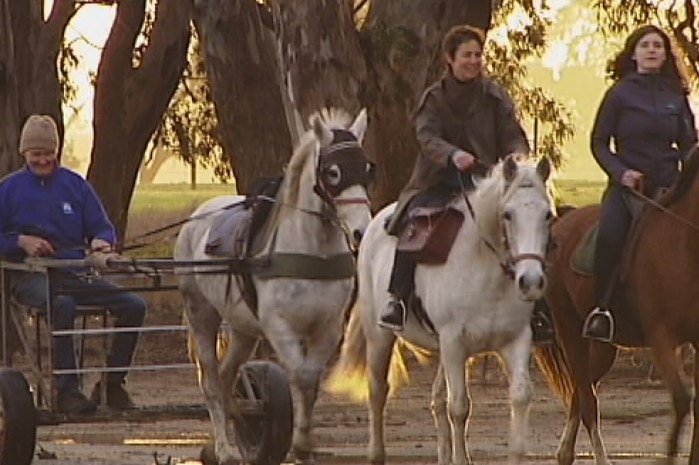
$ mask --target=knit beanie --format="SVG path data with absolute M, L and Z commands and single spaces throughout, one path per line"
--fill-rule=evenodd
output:
M 24 154 L 26 151 L 34 149 L 57 152 L 59 143 L 59 139 L 56 124 L 52 117 L 48 115 L 42 115 L 32 114 L 26 121 L 22 129 L 20 137 L 19 150 L 20 154 Z

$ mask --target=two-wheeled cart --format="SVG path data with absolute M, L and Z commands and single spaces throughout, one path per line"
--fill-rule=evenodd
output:
M 79 320 L 72 331 L 54 331 L 48 324 L 52 310 L 50 298 L 46 309 L 24 307 L 14 300 L 11 291 L 11 274 L 19 271 L 43 273 L 47 276 L 48 295 L 53 296 L 62 292 L 55 275 L 68 269 L 79 269 L 86 279 L 103 278 L 119 284 L 122 289 L 137 292 L 171 291 L 176 289 L 176 274 L 194 272 L 226 272 L 230 265 L 226 259 L 206 261 L 186 262 L 169 259 L 127 259 L 113 256 L 96 267 L 91 260 L 28 259 L 24 262 L 0 261 L 1 316 L 0 347 L 2 362 L 0 369 L 0 465 L 30 465 L 34 458 L 37 426 L 70 423 L 145 422 L 207 417 L 208 413 L 204 404 L 148 406 L 117 412 L 102 406 L 94 414 L 65 414 L 57 411 L 53 375 L 98 373 L 103 377 L 110 371 L 122 371 L 126 367 L 87 367 L 84 362 L 84 339 L 90 337 L 100 337 L 106 356 L 107 338 L 118 331 L 153 332 L 187 331 L 187 325 L 147 325 L 137 328 L 113 328 L 108 325 L 108 308 L 79 307 Z M 293 426 L 293 410 L 289 384 L 285 374 L 276 363 L 265 360 L 250 360 L 241 367 L 233 389 L 230 416 L 240 453 L 246 462 L 262 465 L 279 465 L 290 449 Z M 56 370 L 52 365 L 52 337 L 69 335 L 75 338 L 77 369 L 73 370 Z M 190 362 L 173 364 L 135 365 L 128 367 L 128 371 L 192 370 L 196 366 Z M 26 355 L 24 366 L 18 369 L 12 365 L 12 353 L 18 349 Z M 101 322 L 98 328 L 85 323 L 87 318 L 98 318 Z

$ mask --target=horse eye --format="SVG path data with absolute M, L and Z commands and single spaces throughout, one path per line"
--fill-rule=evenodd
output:
M 325 170 L 324 175 L 325 178 L 328 183 L 333 186 L 337 186 L 340 182 L 341 178 L 341 171 L 338 165 L 335 164 L 330 166 Z
M 512 216 L 510 212 L 509 211 L 505 211 L 504 213 L 503 211 L 502 217 L 504 221 L 510 221 L 512 218 Z
M 549 222 L 553 220 L 554 216 L 552 212 L 550 211 L 548 211 L 546 215 L 546 221 Z
M 365 167 L 367 175 L 373 176 L 375 173 L 375 163 L 371 162 L 367 162 Z

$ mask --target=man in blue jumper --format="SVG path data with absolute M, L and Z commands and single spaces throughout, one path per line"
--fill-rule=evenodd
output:
M 116 241 L 115 231 L 91 185 L 80 175 L 59 165 L 57 158 L 59 139 L 55 122 L 49 115 L 31 115 L 24 124 L 20 135 L 19 151 L 26 161 L 25 167 L 10 175 L 0 182 L 0 255 L 7 259 L 22 260 L 27 257 L 47 257 L 59 259 L 83 259 L 90 252 L 111 252 Z M 78 270 L 62 270 L 51 284 L 56 291 L 52 303 L 51 323 L 54 330 L 73 329 L 77 305 L 96 305 L 108 309 L 116 318 L 115 327 L 141 327 L 147 306 L 142 298 L 115 285 L 93 276 L 87 277 Z M 114 334 L 106 366 L 118 369 L 106 374 L 106 404 L 111 408 L 122 410 L 132 408 L 134 404 L 123 385 L 138 339 L 138 332 L 118 332 Z M 54 376 L 54 386 L 57 396 L 56 410 L 65 413 L 91 413 L 96 410 L 102 390 L 96 385 L 90 400 L 80 392 L 77 374 L 62 374 Z M 21 304 L 46 309 L 48 300 L 46 274 L 19 271 L 11 273 L 10 284 L 13 295 Z M 53 369 L 68 370 L 76 368 L 72 336 L 58 336 L 53 341 Z

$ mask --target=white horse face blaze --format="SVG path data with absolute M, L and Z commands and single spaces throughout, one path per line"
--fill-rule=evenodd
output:
M 552 218 L 551 206 L 547 199 L 542 197 L 538 187 L 522 185 L 518 188 L 504 205 L 501 210 L 505 240 L 509 247 L 510 255 L 514 262 L 514 280 L 522 299 L 528 301 L 537 300 L 542 297 L 546 287 L 546 277 L 543 263 L 549 238 L 549 231 Z
M 356 248 L 364 234 L 372 218 L 371 213 L 368 195 L 366 188 L 360 185 L 353 185 L 346 189 L 336 198 L 337 204 L 336 208 L 338 218 L 345 228 L 352 246 Z M 352 200 L 348 202 L 343 202 L 343 199 Z M 361 199 L 366 199 L 366 202 L 362 202 Z

